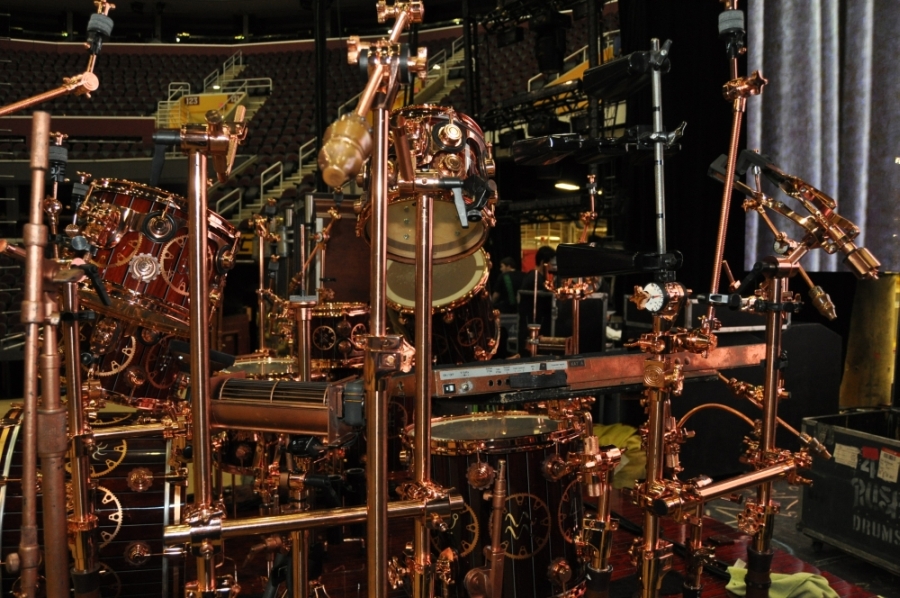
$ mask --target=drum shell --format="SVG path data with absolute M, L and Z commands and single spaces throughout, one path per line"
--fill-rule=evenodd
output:
M 436 553 L 450 545 L 459 552 L 460 581 L 467 571 L 484 565 L 484 547 L 490 544 L 491 501 L 483 498 L 490 489 L 475 489 L 467 481 L 467 469 L 475 463 L 487 463 L 498 472 L 500 459 L 506 461 L 506 476 L 508 487 L 503 540 L 507 543 L 507 554 L 504 564 L 504 595 L 517 598 L 545 598 L 569 592 L 583 585 L 585 570 L 579 559 L 573 542 L 575 531 L 583 516 L 581 486 L 575 473 L 566 474 L 556 481 L 549 480 L 542 472 L 542 466 L 548 458 L 565 458 L 576 442 L 579 434 L 565 422 L 558 422 L 516 411 L 432 419 L 432 479 L 444 488 L 456 488 L 462 495 L 467 507 L 465 511 L 451 520 L 451 529 L 445 533 L 432 532 L 432 547 Z M 548 422 L 550 426 L 546 432 L 519 435 L 511 434 L 490 438 L 448 439 L 457 429 L 461 434 L 474 423 L 494 423 L 499 430 L 505 420 L 520 423 Z M 545 573 L 551 563 L 562 557 L 572 568 L 572 577 L 565 587 L 552 584 Z M 451 594 L 459 598 L 467 596 L 462 583 L 451 586 Z M 407 442 L 412 431 L 407 428 Z
M 113 596 L 121 590 L 121 595 L 136 596 L 175 596 L 183 579 L 183 565 L 178 559 L 162 557 L 164 526 L 180 522 L 184 507 L 185 486 L 163 480 L 170 468 L 168 462 L 172 454 L 172 442 L 159 437 L 104 440 L 98 443 L 92 455 L 92 481 L 97 485 L 92 494 L 97 523 L 99 559 L 107 573 L 102 574 L 101 596 Z M 18 548 L 21 513 L 21 484 L 11 482 L 0 488 L 3 509 L 0 553 L 4 559 Z M 21 425 L 18 421 L 21 411 L 16 408 L 6 416 L 18 423 L 0 433 L 2 447 L 0 472 L 11 480 L 21 480 Z M 140 566 L 131 565 L 125 557 L 126 550 L 137 541 L 148 545 L 152 556 Z M 3 593 L 9 592 L 18 576 L 1 571 Z M 38 500 L 38 523 L 42 525 L 41 504 Z M 39 530 L 39 542 L 43 544 L 43 533 Z M 117 425 L 126 425 L 127 421 L 116 421 Z
M 93 310 L 181 337 L 189 336 L 189 300 L 187 203 L 185 199 L 162 190 L 122 180 L 102 179 L 93 183 L 77 214 L 75 222 L 90 242 L 99 248 L 90 261 L 98 266 L 100 276 L 112 301 L 111 307 L 101 303 L 90 283 L 84 282 L 80 292 L 81 300 Z M 208 255 L 207 264 L 210 310 L 213 314 L 221 300 L 226 275 L 240 238 L 235 228 L 216 213 L 208 211 Z M 149 217 L 163 213 L 169 220 L 170 230 L 163 235 L 151 236 L 147 231 Z M 153 266 L 146 282 L 132 275 L 132 265 L 140 254 L 144 256 L 145 264 Z M 101 218 L 97 214 L 108 214 L 109 223 L 104 226 L 95 223 Z

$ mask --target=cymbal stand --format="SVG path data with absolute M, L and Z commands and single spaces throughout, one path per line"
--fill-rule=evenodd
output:
M 385 376 L 400 370 L 402 336 L 386 334 L 386 291 L 389 113 L 398 90 L 401 74 L 415 73 L 424 77 L 428 56 L 421 52 L 414 58 L 402 54 L 399 39 L 408 24 L 422 21 L 423 7 L 421 0 L 413 0 L 388 6 L 383 0 L 376 4 L 379 23 L 393 17 L 395 21 L 389 38 L 367 44 L 352 36 L 348 43 L 348 61 L 366 67 L 369 78 L 354 111 L 343 116 L 328 128 L 318 160 L 324 181 L 332 188 L 339 188 L 359 172 L 366 157 L 371 154 L 370 196 L 372 203 L 370 334 L 367 340 L 364 368 L 367 437 L 378 440 L 367 445 L 367 574 L 368 590 L 370 598 L 385 598 L 388 590 L 387 524 L 388 506 L 387 444 L 383 441 L 388 435 L 388 395 L 384 385 Z M 418 569 L 429 556 L 430 547 L 421 545 L 421 536 L 417 534 L 414 597 L 421 598 L 425 570 Z M 420 431 L 417 417 L 415 451 L 428 453 L 430 446 L 423 441 L 429 437 L 428 427 Z M 370 135 L 365 117 L 372 109 L 375 134 Z M 418 464 L 429 460 L 416 454 L 413 460 Z M 416 407 L 426 409 L 429 405 Z
M 767 81 L 758 70 L 745 77 L 738 77 L 738 57 L 746 52 L 744 21 L 744 13 L 737 8 L 738 0 L 724 0 L 727 9 L 719 15 L 719 36 L 726 41 L 726 47 L 730 61 L 731 80 L 724 85 L 723 94 L 726 100 L 732 102 L 733 117 L 727 161 L 727 170 L 722 197 L 711 281 L 710 293 L 715 294 L 719 292 L 720 281 L 729 214 L 735 175 L 742 120 L 748 97 L 759 95 Z M 703 324 L 704 328 L 716 330 L 718 325 L 715 319 L 715 307 L 710 303 Z
M 188 157 L 189 173 L 188 202 L 190 294 L 195 300 L 190 302 L 190 370 L 192 433 L 194 456 L 194 503 L 185 513 L 184 520 L 191 528 L 190 549 L 196 560 L 197 580 L 185 584 L 185 597 L 190 598 L 212 598 L 222 593 L 233 594 L 238 588 L 227 582 L 220 590 L 215 575 L 215 560 L 222 550 L 221 526 L 224 514 L 218 506 L 213 504 L 210 425 L 211 373 L 209 361 L 209 295 L 207 266 L 208 244 L 207 157 L 212 156 L 219 181 L 227 180 L 239 144 L 248 132 L 244 122 L 245 108 L 237 107 L 234 123 L 226 123 L 217 111 L 207 111 L 205 124 L 188 124 L 176 131 L 160 132 L 156 135 L 180 142 L 181 149 Z
M 91 15 L 87 28 L 88 37 L 85 46 L 90 54 L 87 66 L 84 72 L 78 75 L 63 78 L 63 84 L 55 89 L 0 107 L 0 116 L 6 116 L 67 94 L 84 95 L 89 98 L 91 93 L 99 88 L 99 79 L 93 71 L 96 63 L 97 56 L 101 50 L 103 41 L 110 37 L 113 27 L 113 20 L 107 15 L 116 5 L 102 0 L 95 0 L 94 3 L 97 8 L 97 12 Z

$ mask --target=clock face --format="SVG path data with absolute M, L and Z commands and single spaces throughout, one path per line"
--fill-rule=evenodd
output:
M 658 283 L 652 282 L 644 286 L 643 291 L 649 295 L 649 298 L 646 300 L 645 307 L 648 311 L 655 313 L 660 311 L 665 306 L 666 300 L 666 293 Z

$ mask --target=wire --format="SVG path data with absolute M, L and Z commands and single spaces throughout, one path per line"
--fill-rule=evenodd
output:
M 684 425 L 687 420 L 699 411 L 712 408 L 718 408 L 729 412 L 743 420 L 752 427 L 755 427 L 755 422 L 751 419 L 734 408 L 726 405 L 715 403 L 710 403 L 697 406 L 687 412 L 678 422 L 677 426 L 680 427 Z

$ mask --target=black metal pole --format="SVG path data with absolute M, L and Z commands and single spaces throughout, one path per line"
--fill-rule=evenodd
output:
M 469 0 L 462 0 L 462 7 L 463 34 L 464 48 L 464 80 L 466 88 L 466 102 L 469 114 L 474 117 L 476 116 L 475 93 L 475 83 L 474 58 L 472 50 L 472 40 L 470 22 L 470 11 Z
M 317 137 L 317 154 L 321 147 L 325 131 L 328 125 L 327 104 L 327 54 L 326 41 L 327 35 L 326 22 L 330 0 L 313 0 L 314 18 L 315 60 L 315 133 Z M 320 177 L 317 178 L 318 191 L 325 191 L 326 189 Z

